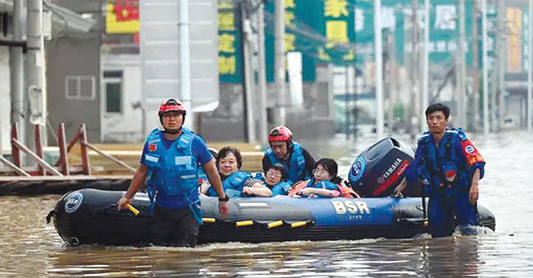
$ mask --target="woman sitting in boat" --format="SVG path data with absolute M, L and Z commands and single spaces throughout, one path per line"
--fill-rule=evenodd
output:
M 261 181 L 254 180 L 250 172 L 240 171 L 242 164 L 242 157 L 240 151 L 232 147 L 223 147 L 218 153 L 216 159 L 217 167 L 222 180 L 222 185 L 225 193 L 230 197 L 262 196 L 267 197 L 273 196 L 269 188 L 263 185 Z M 206 195 L 211 196 L 217 196 L 215 191 L 211 186 L 207 191 Z
M 325 197 L 329 198 L 341 196 L 341 191 L 339 185 L 341 178 L 337 176 L 337 171 L 338 167 L 336 162 L 332 159 L 326 158 L 321 158 L 315 165 L 313 172 L 314 177 L 307 181 L 302 181 L 295 184 L 289 193 L 289 196 L 294 197 Z
M 314 177 L 307 181 L 301 181 L 293 185 L 293 188 L 290 190 L 288 195 L 292 197 L 323 197 L 330 198 L 334 197 L 355 198 L 361 198 L 356 192 L 346 185 L 342 184 L 342 179 L 337 176 L 338 166 L 334 159 L 326 158 L 322 158 L 317 162 L 313 173 Z
M 283 195 L 288 195 L 289 190 L 291 190 L 292 184 L 287 181 L 288 176 L 286 167 L 280 163 L 276 163 L 267 170 L 264 175 L 260 172 L 255 178 L 262 181 L 272 192 L 272 196 Z

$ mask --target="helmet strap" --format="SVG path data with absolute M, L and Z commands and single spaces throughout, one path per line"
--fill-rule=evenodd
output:
M 164 133 L 173 134 L 177 134 L 182 130 L 181 126 L 179 129 L 168 129 L 164 128 L 162 132 Z

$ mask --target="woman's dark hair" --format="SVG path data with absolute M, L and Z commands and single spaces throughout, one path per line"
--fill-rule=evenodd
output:
M 265 170 L 265 177 L 267 172 L 271 169 L 279 170 L 282 176 L 281 182 L 282 181 L 286 181 L 288 177 L 287 169 L 284 165 L 280 163 L 277 163 L 272 166 L 266 171 Z
M 237 160 L 237 166 L 239 170 L 242 166 L 242 157 L 240 151 L 234 147 L 226 146 L 219 150 L 217 155 L 216 158 L 216 164 L 218 169 L 218 167 L 219 161 L 224 158 L 230 153 L 233 153 L 235 156 Z
M 336 184 L 340 184 L 343 180 L 341 178 L 337 176 L 338 166 L 335 160 L 334 160 L 330 158 L 323 158 L 319 160 L 316 163 L 314 168 L 316 169 L 317 166 L 320 165 L 326 170 L 327 170 L 330 176 L 330 181 Z
M 425 110 L 426 119 L 431 114 L 437 111 L 442 111 L 444 115 L 446 120 L 448 120 L 450 113 L 450 108 L 447 106 L 443 104 L 439 103 L 434 103 L 427 107 L 426 112 Z

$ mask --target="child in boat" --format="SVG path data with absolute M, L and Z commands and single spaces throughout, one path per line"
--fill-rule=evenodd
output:
M 287 175 L 287 170 L 285 166 L 281 163 L 277 163 L 272 166 L 263 174 L 259 173 L 256 179 L 260 180 L 272 191 L 272 196 L 283 195 L 288 195 L 289 190 L 292 188 L 292 184 L 287 181 L 288 176 Z M 253 187 L 252 190 L 256 190 Z
M 339 185 L 342 180 L 337 174 L 338 166 L 334 159 L 326 158 L 322 158 L 317 162 L 313 171 L 314 177 L 307 181 L 303 181 L 295 184 L 289 193 L 289 196 L 296 197 L 325 197 L 329 198 L 341 196 L 341 189 Z
M 224 191 L 229 197 L 262 196 L 269 197 L 273 194 L 272 193 L 269 188 L 263 185 L 261 181 L 254 180 L 250 172 L 240 171 L 242 164 L 242 157 L 238 149 L 231 147 L 223 147 L 218 153 L 216 159 L 217 168 L 221 177 Z M 211 196 L 216 196 L 216 193 L 212 187 L 207 190 L 206 195 Z

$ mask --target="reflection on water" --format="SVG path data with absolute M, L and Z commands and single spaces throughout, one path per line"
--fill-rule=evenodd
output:
M 61 241 L 52 224 L 45 224 L 45 216 L 54 206 L 60 196 L 53 195 L 29 197 L 0 196 L 0 277 L 193 277 L 197 276 L 222 277 L 407 277 L 425 276 L 430 277 L 510 277 L 530 277 L 533 272 L 533 230 L 532 209 L 529 205 L 533 191 L 528 178 L 532 169 L 529 162 L 533 148 L 533 136 L 525 133 L 513 133 L 473 139 L 487 160 L 486 175 L 480 185 L 481 194 L 480 202 L 494 213 L 497 219 L 497 232 L 471 237 L 458 236 L 436 239 L 423 235 L 410 239 L 379 239 L 352 241 L 293 242 L 283 243 L 249 244 L 235 243 L 203 245 L 196 249 L 151 247 L 139 248 L 90 246 L 68 247 Z M 341 158 L 341 173 L 346 173 L 353 156 Z M 362 151 L 361 147 L 350 150 Z M 343 144 L 335 141 L 334 145 Z

